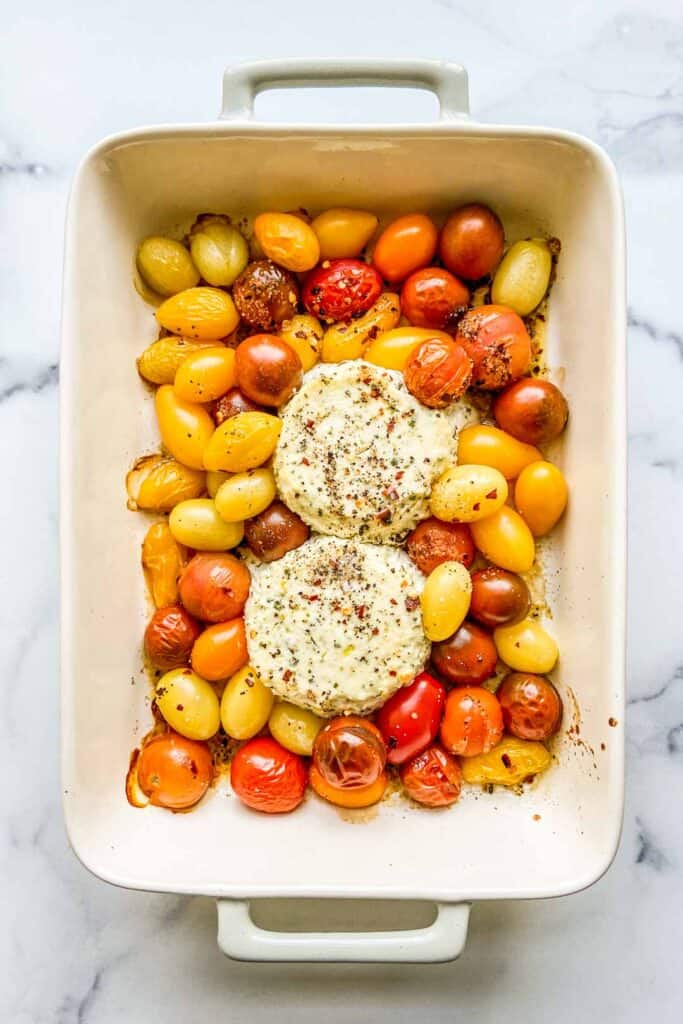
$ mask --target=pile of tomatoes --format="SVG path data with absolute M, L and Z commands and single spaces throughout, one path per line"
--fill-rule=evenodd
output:
M 163 516 L 148 528 L 141 558 L 155 608 L 144 637 L 145 654 L 156 675 L 154 700 L 157 722 L 131 767 L 128 797 L 178 811 L 195 805 L 210 786 L 216 771 L 211 741 L 226 736 L 237 748 L 230 765 L 232 790 L 248 807 L 267 812 L 290 811 L 300 804 L 309 785 L 320 797 L 343 807 L 365 807 L 381 799 L 392 771 L 415 802 L 434 807 L 457 802 L 463 782 L 515 785 L 545 769 L 551 760 L 546 745 L 563 718 L 561 698 L 547 675 L 557 663 L 558 646 L 536 618 L 525 579 L 536 559 L 536 539 L 550 532 L 564 513 L 568 490 L 562 473 L 540 451 L 563 432 L 569 414 L 565 397 L 551 381 L 532 374 L 533 344 L 525 320 L 547 295 L 557 245 L 551 240 L 527 239 L 505 248 L 504 226 L 487 206 L 472 203 L 454 210 L 441 229 L 422 212 L 399 217 L 380 232 L 369 260 L 363 255 L 379 224 L 373 213 L 348 209 L 329 209 L 312 220 L 303 211 L 262 213 L 254 220 L 251 241 L 225 216 L 202 215 L 183 242 L 155 236 L 140 244 L 136 263 L 145 287 L 155 295 L 160 336 L 138 359 L 139 374 L 156 389 L 155 403 L 163 451 L 140 459 L 127 477 L 129 507 Z M 243 614 L 251 579 L 240 545 L 261 561 L 273 561 L 308 541 L 309 527 L 279 499 L 270 463 L 281 430 L 278 412 L 314 364 L 360 358 L 403 374 L 409 392 L 429 408 L 446 408 L 472 388 L 489 399 L 489 421 L 460 431 L 457 462 L 433 484 L 430 516 L 406 538 L 406 552 L 426 577 L 421 600 L 424 629 L 432 644 L 431 665 L 370 718 L 349 716 L 326 720 L 274 696 L 249 666 Z

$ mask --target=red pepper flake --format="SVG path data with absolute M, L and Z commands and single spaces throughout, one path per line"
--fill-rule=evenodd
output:
M 306 466 L 310 466 L 310 461 L 305 457 L 304 456 L 301 460 L 301 464 L 302 464 Z
M 388 674 L 389 674 L 390 677 L 396 677 L 397 673 L 395 670 L 390 670 Z
M 177 710 L 182 712 L 184 709 L 184 705 L 180 703 L 176 706 L 176 710 Z
M 387 427 L 387 433 L 390 434 L 394 431 L 396 425 L 396 421 L 395 418 L 391 418 L 388 422 Z
M 312 419 L 308 419 L 305 424 L 306 429 L 308 430 L 312 430 L 315 425 L 315 421 Z
M 533 815 L 533 820 L 536 821 L 540 821 L 541 819 L 541 815 L 536 813 L 536 814 Z
M 360 605 L 355 608 L 357 617 L 361 620 L 365 617 L 366 611 L 366 605 Z
M 407 596 L 405 599 L 405 606 L 407 611 L 410 612 L 416 610 L 420 603 L 419 598 L 412 596 Z
M 394 598 L 390 598 L 390 604 L 394 606 L 395 606 L 399 603 Z
M 491 500 L 495 500 L 497 497 L 498 491 L 497 493 L 497 488 L 495 488 L 485 495 L 486 498 Z
M 372 636 L 378 636 L 380 631 L 378 627 L 374 627 L 372 630 Z
M 473 505 L 473 510 L 475 511 L 479 511 L 480 509 L 480 503 L 478 502 Z
M 319 595 L 315 594 L 311 595 L 308 595 L 307 599 L 312 603 L 313 602 L 319 601 Z
M 511 761 L 509 756 L 506 752 L 501 755 L 501 760 L 504 766 L 509 769 L 511 766 Z
M 615 727 L 619 724 L 616 718 L 611 717 L 608 719 L 608 723 L 610 727 Z
M 285 682 L 287 682 L 291 679 L 292 675 L 293 674 L 291 670 L 287 669 L 288 670 L 285 670 L 282 677 Z
M 404 476 L 405 475 L 405 471 L 401 470 L 395 474 L 395 477 L 396 481 L 400 481 Z

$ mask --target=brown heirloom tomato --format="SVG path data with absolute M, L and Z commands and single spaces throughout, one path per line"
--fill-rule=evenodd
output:
M 446 695 L 444 685 L 427 672 L 421 672 L 413 682 L 397 691 L 380 709 L 377 716 L 377 723 L 387 748 L 387 761 L 392 764 L 402 764 L 429 745 L 437 734 L 443 712 Z
M 502 388 L 528 372 L 531 360 L 531 342 L 523 321 L 515 312 L 505 306 L 485 305 L 468 311 L 459 322 L 456 339 L 464 347 L 474 364 L 472 382 L 473 386 L 489 390 L 496 390 Z
M 322 778 L 335 789 L 353 789 L 370 786 L 381 777 L 386 763 L 386 751 L 381 732 L 372 722 L 359 716 L 344 716 L 334 719 L 317 734 L 313 749 L 313 764 Z
M 372 259 L 374 265 L 385 280 L 392 283 L 402 281 L 415 271 L 431 263 L 436 251 L 438 236 L 437 228 L 429 217 L 423 214 L 409 214 L 397 218 L 384 229 L 375 246 Z
M 289 319 L 296 314 L 299 296 L 299 287 L 294 275 L 270 260 L 263 259 L 249 263 L 234 283 L 232 293 L 235 304 L 241 317 L 250 327 L 268 331 L 276 329 L 283 320 Z
M 269 736 L 262 736 L 250 740 L 236 752 L 231 763 L 230 778 L 233 790 L 240 800 L 252 809 L 267 813 L 284 813 L 294 810 L 303 800 L 307 782 L 306 772 L 302 758 L 286 749 Z
M 442 229 L 439 242 L 439 254 L 444 264 L 452 273 L 469 280 L 477 280 L 491 273 L 502 259 L 504 245 L 504 231 L 500 220 L 492 210 L 482 204 L 468 204 L 457 209 L 449 217 Z
M 461 344 L 440 338 L 433 338 L 423 342 L 410 354 L 404 372 L 405 380 L 409 391 L 424 405 L 434 408 L 443 408 L 464 394 L 471 381 L 473 364 L 472 360 Z
M 230 678 L 240 669 L 247 664 L 248 658 L 244 622 L 242 616 L 231 620 L 214 624 L 203 631 L 194 643 L 191 656 L 192 667 L 197 674 L 206 680 L 213 681 Z
M 568 404 L 562 392 L 551 382 L 532 378 L 523 378 L 510 385 L 496 398 L 492 408 L 493 415 L 501 428 L 519 440 L 531 445 L 543 445 L 557 437 L 565 428 L 568 417 Z
M 264 411 L 264 407 L 250 400 L 238 387 L 231 389 L 214 403 L 211 409 L 212 417 L 218 427 L 226 420 L 245 412 L 257 412 Z
M 531 604 L 527 585 L 521 577 L 506 570 L 494 567 L 489 567 L 472 575 L 472 592 L 469 615 L 482 625 L 492 629 L 519 621 L 525 617 Z
M 451 805 L 459 799 L 462 785 L 462 772 L 459 762 L 439 744 L 435 744 L 416 756 L 401 768 L 401 780 L 408 795 L 415 801 L 428 807 L 441 807 Z
M 268 406 L 279 406 L 288 400 L 301 383 L 302 377 L 302 365 L 298 356 L 289 345 L 276 335 L 258 334 L 245 339 L 236 350 L 236 361 L 235 365 L 238 383 L 242 392 L 253 401 Z
M 173 810 L 181 810 L 191 807 L 203 797 L 213 778 L 213 762 L 208 746 L 203 742 L 189 739 L 170 731 L 153 737 L 143 747 L 137 762 L 137 772 L 138 784 L 152 804 Z
M 185 609 L 177 604 L 169 607 L 160 608 L 155 611 L 146 628 L 144 638 L 144 645 L 148 658 L 155 667 L 164 670 L 180 667 L 188 663 L 193 645 L 201 631 L 199 625 Z
M 419 524 L 408 537 L 406 543 L 406 552 L 411 559 L 424 574 L 428 575 L 439 565 L 447 561 L 458 561 L 468 568 L 472 565 L 475 555 L 475 548 L 470 529 L 467 524 L 445 522 L 434 517 L 430 517 Z
M 433 664 L 438 674 L 451 684 L 460 685 L 475 685 L 483 682 L 495 674 L 497 659 L 497 651 L 491 635 L 473 623 L 465 621 L 455 634 L 447 639 L 433 644 L 431 656 Z
M 506 676 L 498 690 L 496 695 L 500 702 L 506 731 L 521 739 L 533 741 L 545 741 L 558 730 L 561 721 L 563 708 L 561 698 L 552 683 L 544 677 L 527 673 L 513 672 Z
M 457 278 L 448 271 L 438 267 L 428 267 L 415 272 L 404 282 L 401 293 L 401 309 L 403 314 L 413 325 L 446 330 L 455 327 L 458 320 L 467 307 L 470 297 L 468 288 Z
M 298 515 L 292 511 L 281 501 L 275 500 L 259 515 L 245 522 L 245 538 L 250 549 L 257 557 L 266 562 L 270 562 L 280 559 L 289 551 L 301 546 L 308 538 L 310 532 L 308 527 Z
M 361 260 L 352 258 L 342 258 L 325 262 L 310 273 L 305 281 L 302 298 L 307 311 L 314 316 L 329 323 L 354 319 L 362 315 L 375 303 L 382 291 L 382 280 L 375 269 Z
M 444 746 L 450 753 L 466 757 L 487 753 L 500 741 L 503 731 L 503 717 L 500 704 L 496 696 L 487 690 L 476 686 L 470 686 L 453 689 L 447 698 L 444 716 L 441 726 L 441 739 Z
M 227 553 L 199 553 L 192 558 L 183 572 L 179 584 L 179 593 L 182 604 L 190 613 L 200 620 L 212 622 L 222 622 L 236 617 L 241 614 L 249 592 L 250 580 L 249 572 L 245 565 L 235 557 Z

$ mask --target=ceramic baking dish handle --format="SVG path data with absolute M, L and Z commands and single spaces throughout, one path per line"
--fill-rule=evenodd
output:
M 439 99 L 441 120 L 462 120 L 468 118 L 469 110 L 467 73 L 461 65 L 445 61 L 388 59 L 384 60 L 350 59 L 339 60 L 276 59 L 242 63 L 229 68 L 224 73 L 221 119 L 244 121 L 252 119 L 254 98 L 261 91 L 277 88 L 369 86 L 420 88 L 434 92 Z
M 428 927 L 412 930 L 369 932 L 282 932 L 262 929 L 253 922 L 248 901 L 234 900 L 218 900 L 218 946 L 229 958 L 244 961 L 281 962 L 331 962 L 430 963 L 451 961 L 459 956 L 465 946 L 470 908 L 470 903 L 438 903 L 436 920 Z

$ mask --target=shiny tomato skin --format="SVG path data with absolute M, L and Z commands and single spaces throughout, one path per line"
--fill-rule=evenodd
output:
M 500 568 L 490 566 L 472 575 L 472 594 L 469 615 L 484 627 L 493 629 L 519 621 L 525 617 L 530 607 L 530 597 L 528 588 L 524 580 L 516 574 Z
M 515 438 L 529 444 L 544 445 L 558 436 L 565 428 L 568 417 L 568 404 L 562 392 L 550 381 L 526 377 L 519 380 L 509 386 L 497 396 L 492 407 L 493 416 L 500 427 Z
M 307 773 L 301 757 L 285 749 L 271 737 L 261 736 L 250 740 L 240 748 L 232 759 L 230 774 L 232 788 L 240 800 L 252 809 L 267 813 L 286 813 L 295 809 L 303 800 L 307 783 Z
M 497 697 L 488 690 L 476 686 L 456 687 L 449 693 L 440 730 L 441 740 L 446 750 L 453 754 L 465 757 L 487 753 L 499 742 L 503 733 L 503 713 Z
M 372 722 L 359 716 L 341 716 L 333 720 L 317 734 L 313 748 L 313 763 L 322 778 L 334 789 L 356 789 L 370 786 L 380 778 L 384 769 L 387 755 L 381 732 Z
M 432 220 L 424 214 L 409 214 L 400 217 L 389 224 L 382 232 L 375 246 L 373 254 L 373 263 L 382 277 L 391 284 L 405 280 L 410 274 L 431 263 L 435 254 L 438 240 L 438 231 Z
M 410 685 L 401 688 L 384 704 L 377 714 L 377 723 L 387 748 L 387 761 L 392 764 L 402 764 L 426 748 L 437 734 L 446 700 L 446 693 L 444 685 L 428 672 L 421 672 Z
M 145 631 L 144 640 L 145 651 L 151 663 L 156 667 L 165 671 L 188 664 L 193 645 L 201 632 L 200 626 L 190 614 L 181 605 L 172 605 L 167 607 L 157 609 L 152 616 Z
M 500 702 L 506 731 L 520 739 L 534 741 L 546 741 L 559 729 L 563 712 L 562 700 L 553 684 L 545 677 L 529 673 L 511 672 L 505 678 L 498 689 L 496 695 Z
M 480 627 L 466 620 L 451 638 L 432 644 L 432 662 L 438 674 L 449 683 L 460 686 L 477 685 L 492 677 L 495 673 L 497 661 L 497 652 L 495 644 L 490 634 Z
M 461 281 L 448 271 L 439 267 L 426 267 L 410 275 L 404 283 L 401 292 L 401 311 L 412 325 L 444 330 L 455 329 L 458 320 L 468 306 L 470 295 L 469 290 Z
M 468 204 L 452 212 L 441 231 L 439 242 L 439 252 L 442 262 L 453 274 L 471 281 L 477 280 L 491 273 L 501 260 L 504 248 L 504 232 L 502 224 L 494 212 L 482 204 Z
M 216 553 L 203 552 L 195 555 L 185 568 L 179 582 L 179 596 L 184 607 L 199 620 L 217 623 L 235 618 L 242 613 L 250 587 L 250 574 L 244 563 L 228 553 Z
M 245 539 L 252 553 L 266 563 L 280 559 L 289 551 L 301 546 L 309 537 L 309 528 L 298 515 L 289 509 L 283 502 L 276 500 L 259 515 L 245 522 Z
M 235 351 L 235 369 L 240 390 L 255 403 L 267 406 L 279 406 L 288 400 L 301 383 L 303 374 L 301 361 L 292 348 L 276 335 L 268 334 L 256 334 L 242 341 Z
M 419 524 L 409 535 L 406 541 L 406 552 L 411 559 L 427 577 L 436 567 L 446 561 L 459 561 L 468 569 L 472 564 L 476 553 L 474 543 L 469 526 L 464 523 L 455 523 L 445 522 L 434 517 L 430 517 Z
M 444 408 L 464 394 L 472 378 L 473 362 L 463 346 L 454 341 L 441 338 L 426 339 L 410 354 L 404 370 L 404 378 L 409 391 L 423 404 L 432 408 Z
M 263 406 L 254 402 L 241 392 L 238 387 L 231 389 L 211 406 L 210 412 L 217 426 L 222 424 L 226 420 L 244 412 L 265 411 Z
M 383 287 L 381 278 L 376 269 L 358 258 L 341 258 L 324 262 L 307 276 L 304 286 L 302 296 L 305 307 L 310 314 L 328 323 L 354 319 L 367 312 L 380 296 Z
M 429 807 L 442 807 L 452 805 L 459 799 L 462 785 L 462 771 L 459 761 L 439 744 L 434 744 L 415 756 L 402 767 L 400 774 L 404 788 L 409 796 L 416 802 Z
M 152 737 L 143 747 L 137 762 L 137 775 L 139 785 L 152 804 L 173 810 L 184 810 L 196 804 L 203 796 L 211 783 L 214 772 L 211 754 L 205 742 L 188 739 L 174 732 L 170 731 Z
M 499 390 L 529 372 L 531 360 L 531 341 L 524 323 L 517 313 L 507 307 L 494 305 L 484 305 L 467 311 L 459 322 L 455 340 L 463 346 L 474 363 L 471 385 L 487 390 Z

